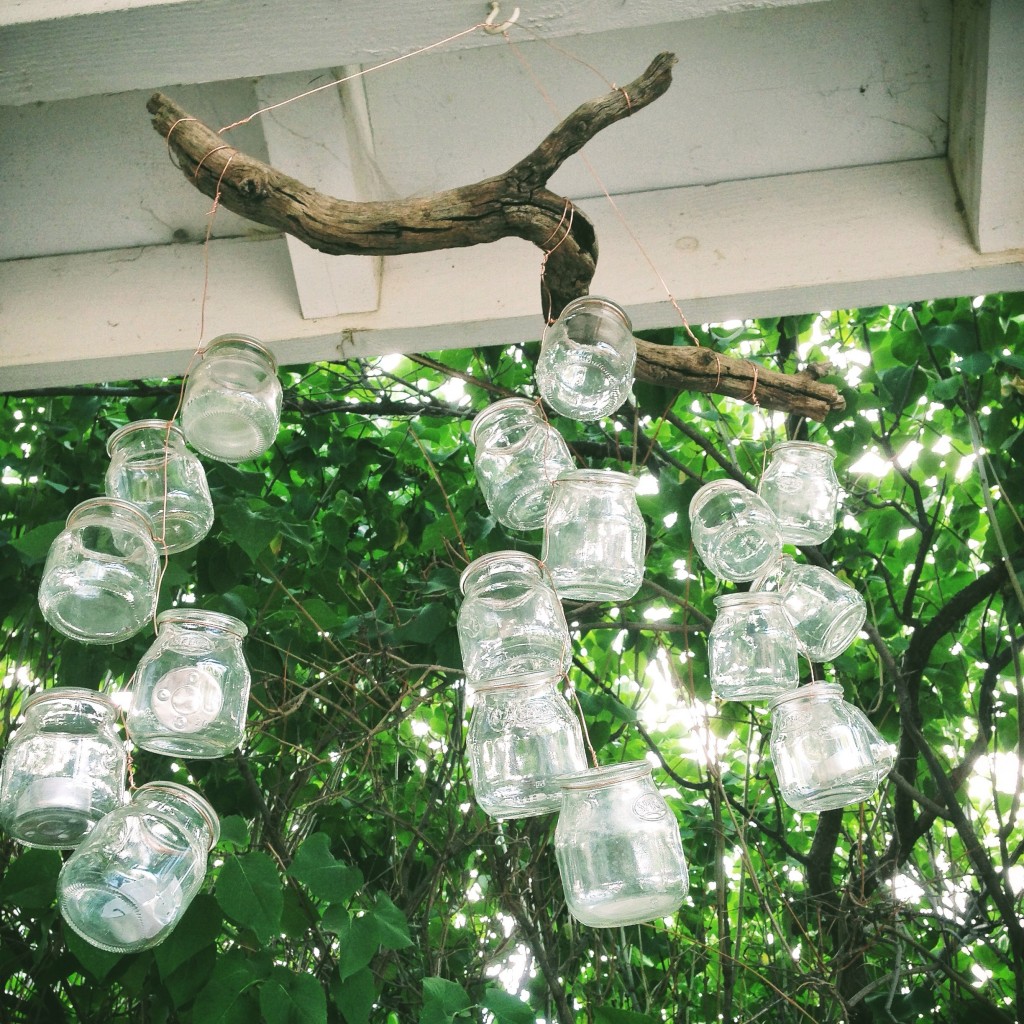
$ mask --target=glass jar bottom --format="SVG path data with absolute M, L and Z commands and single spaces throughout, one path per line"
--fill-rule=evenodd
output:
M 543 528 L 552 486 L 534 486 L 520 489 L 504 507 L 494 509 L 494 515 L 503 526 L 512 529 L 525 531 Z M 508 486 L 509 490 L 516 490 L 516 482 L 512 481 Z
M 188 405 L 182 415 L 182 427 L 191 446 L 208 458 L 231 463 L 245 461 L 263 453 L 274 440 L 274 432 L 263 407 L 259 402 L 246 403 L 243 396 L 237 405 L 228 405 L 214 398 L 199 397 Z
M 155 540 L 158 549 L 170 554 L 186 550 L 195 546 L 205 538 L 212 525 L 212 521 L 189 513 L 169 510 L 165 517 L 159 510 L 162 505 L 156 504 L 153 510 L 146 509 L 153 521 Z
M 22 812 L 11 822 L 7 830 L 13 838 L 23 845 L 44 849 L 72 849 L 90 832 L 97 820 L 89 811 L 76 807 L 51 806 L 34 808 Z
M 195 736 L 171 733 L 162 734 L 143 736 L 133 735 L 132 740 L 142 749 L 163 755 L 203 760 L 223 757 L 231 753 L 241 742 L 242 736 L 227 741 L 220 738 Z
M 46 620 L 62 633 L 83 643 L 108 644 L 129 638 L 141 630 L 150 615 L 150 607 L 141 608 L 137 596 L 117 587 L 77 581 L 72 577 L 64 587 L 51 589 L 41 603 Z
M 799 678 L 780 680 L 775 679 L 755 680 L 751 681 L 749 677 L 741 681 L 719 680 L 711 680 L 712 690 L 720 700 L 748 702 L 771 700 L 797 688 L 799 684 Z
M 61 912 L 68 924 L 90 944 L 111 952 L 124 952 L 146 948 L 175 918 L 181 906 L 182 896 L 179 883 L 161 884 L 155 877 L 147 876 L 110 879 L 110 883 L 83 883 L 65 888 L 61 895 Z
M 592 421 L 614 413 L 626 400 L 633 383 L 632 372 L 625 379 L 617 356 L 592 349 L 577 349 L 556 364 L 539 368 L 538 385 L 546 402 L 556 413 L 578 421 Z
M 835 531 L 835 523 L 819 527 L 803 526 L 779 520 L 779 534 L 783 543 L 799 546 L 804 545 L 818 545 L 828 540 Z
M 816 813 L 854 805 L 870 798 L 878 788 L 878 770 L 873 766 L 866 766 L 846 774 L 830 782 L 817 791 L 805 794 L 782 793 L 788 805 L 799 811 Z
M 714 575 L 720 578 L 736 582 L 752 581 L 764 572 L 778 556 L 781 549 L 781 542 L 777 534 L 760 527 L 740 527 L 719 533 L 706 542 L 707 550 L 702 552 L 703 560 Z
M 624 572 L 613 578 L 597 571 L 583 571 L 573 568 L 549 567 L 556 591 L 563 600 L 588 601 L 618 601 L 631 599 L 639 590 L 643 580 L 643 574 Z
M 533 787 L 513 786 L 491 789 L 484 797 L 476 796 L 477 803 L 490 817 L 500 820 L 534 817 L 559 811 L 561 804 L 561 795 L 559 790 L 548 792 L 543 787 L 543 780 L 538 780 Z
M 574 900 L 569 908 L 573 917 L 583 924 L 593 927 L 617 927 L 649 922 L 671 915 L 678 909 L 685 895 L 682 891 L 674 892 L 653 892 L 630 897 L 598 898 L 590 900 Z
M 857 636 L 866 619 L 866 607 L 861 601 L 847 609 L 830 624 L 819 642 L 808 643 L 801 635 L 800 625 L 795 626 L 800 646 L 809 660 L 817 662 L 831 661 L 846 650 Z

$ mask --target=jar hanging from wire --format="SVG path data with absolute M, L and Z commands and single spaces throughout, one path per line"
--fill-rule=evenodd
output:
M 476 416 L 471 427 L 471 439 L 476 448 L 474 464 L 477 480 L 491 513 L 502 525 L 515 530 L 532 530 L 542 528 L 555 479 L 560 473 L 572 469 L 574 465 L 570 452 L 559 432 L 545 420 L 537 404 L 526 399 L 510 398 L 494 403 Z
M 617 927 L 655 920 L 675 913 L 688 891 L 688 873 L 677 820 L 653 782 L 651 765 L 645 761 L 632 761 L 583 771 L 561 778 L 562 804 L 555 832 L 555 851 L 568 909 L 577 921 L 595 927 Z
M 812 662 L 832 661 L 852 643 L 866 620 L 867 609 L 863 596 L 824 567 L 797 562 L 789 556 L 779 556 L 765 573 L 752 583 L 751 590 L 757 592 L 775 592 L 780 594 L 784 611 L 792 624 L 802 653 Z
M 205 878 L 208 854 L 219 838 L 219 820 L 207 800 L 185 786 L 170 782 L 149 782 L 136 789 L 129 804 L 116 809 L 104 817 L 66 862 L 58 878 L 59 909 L 66 923 L 87 942 L 101 949 L 117 953 L 136 952 L 154 947 L 166 939 L 200 889 Z
M 116 707 L 108 697 L 96 691 L 77 687 L 57 687 L 33 693 L 23 704 L 24 722 L 11 734 L 0 774 L 0 824 L 14 839 L 27 846 L 54 849 L 73 849 L 105 814 L 123 804 L 127 757 L 124 743 L 116 730 Z
M 227 334 L 216 338 L 201 352 L 202 360 L 190 373 L 186 385 L 181 415 L 182 429 L 190 445 L 206 457 L 229 463 L 237 463 L 260 456 L 273 444 L 279 429 L 283 395 L 282 387 L 277 377 L 277 363 L 271 352 L 253 338 L 239 334 Z
M 840 486 L 834 468 L 835 451 L 823 444 L 790 440 L 773 446 L 768 453 L 771 459 L 760 480 L 758 492 L 775 514 L 783 542 L 796 545 L 815 545 L 826 541 L 835 530 L 840 491 Z
M 770 565 L 781 551 L 782 542 L 776 518 L 763 499 L 737 481 L 722 479 L 703 485 L 692 498 L 689 507 L 689 515 L 693 545 L 709 570 L 720 579 L 742 582 L 754 579 Z
M 62 634 L 85 643 L 106 644 L 124 640 L 138 632 L 152 617 L 156 608 L 160 561 L 149 518 L 137 505 L 116 498 L 94 498 L 77 505 L 68 516 L 66 528 L 52 543 L 45 562 L 38 598 L 43 617 Z
M 714 600 L 717 614 L 708 638 L 709 676 L 713 692 L 722 700 L 751 701 L 773 698 L 799 686 L 798 645 L 796 634 L 783 608 L 781 594 L 751 592 L 718 596 Z
M 214 510 L 204 469 L 199 459 L 186 448 L 181 430 L 165 420 L 150 419 L 130 423 L 114 432 L 107 441 L 107 452 L 111 459 L 105 478 L 107 495 L 135 503 L 150 517 L 158 548 L 167 553 L 179 552 L 195 546 L 208 534 L 214 519 Z
M 564 613 L 548 572 L 535 557 L 518 551 L 499 551 L 478 558 L 465 569 L 461 578 L 461 589 L 465 596 L 458 614 L 457 627 L 467 681 L 473 687 L 489 682 L 543 679 L 565 675 L 571 662 L 571 643 Z
M 226 755 L 239 745 L 244 737 L 251 678 L 241 645 L 248 629 L 240 620 L 230 615 L 195 609 L 171 608 L 157 616 L 157 637 L 135 671 L 126 723 L 129 736 L 141 748 L 169 756 L 196 758 L 214 758 Z
M 629 318 L 619 306 L 607 299 L 588 295 L 569 302 L 543 336 L 535 374 L 538 389 L 545 402 L 557 413 L 576 420 L 590 421 L 612 414 L 625 402 L 633 386 L 636 357 L 636 345 Z
M 560 776 L 585 770 L 587 766 L 582 730 L 568 703 L 558 690 L 558 676 L 539 679 L 513 680 L 477 684 L 474 688 L 475 701 L 466 741 L 473 790 L 477 802 L 488 815 L 497 819 L 524 818 L 557 811 L 561 804 Z
M 559 596 L 564 599 L 583 601 L 627 600 L 637 593 L 643 581 L 646 549 L 646 526 L 636 500 L 637 479 L 625 473 L 601 470 L 572 470 L 557 477 L 545 525 L 541 558 L 550 572 Z
M 895 764 L 895 747 L 884 740 L 875 727 L 861 710 L 842 699 L 842 687 L 837 684 L 814 683 L 776 698 L 770 705 L 772 724 L 770 748 L 781 795 L 790 806 L 801 811 L 821 812 L 858 803 L 870 797 Z

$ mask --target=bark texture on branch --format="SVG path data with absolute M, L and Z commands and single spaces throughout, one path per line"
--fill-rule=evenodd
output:
M 519 236 L 545 252 L 541 299 L 543 315 L 552 320 L 570 300 L 588 293 L 598 258 L 597 240 L 592 223 L 572 202 L 545 187 L 552 174 L 600 131 L 644 108 L 668 91 L 675 55 L 661 52 L 635 81 L 583 104 L 556 126 L 532 152 L 503 174 L 424 198 L 390 201 L 354 202 L 326 195 L 227 144 L 223 134 L 214 131 L 162 94 L 153 94 L 147 105 L 157 131 L 164 136 L 182 171 L 197 189 L 246 219 L 290 234 L 313 248 L 332 255 L 398 255 L 474 245 Z M 837 390 L 807 374 L 786 375 L 701 349 L 657 346 L 639 340 L 637 377 L 673 389 L 717 393 L 821 421 L 829 411 L 844 408 Z

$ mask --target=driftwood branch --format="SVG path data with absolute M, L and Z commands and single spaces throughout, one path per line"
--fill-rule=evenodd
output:
M 669 89 L 674 55 L 662 52 L 634 82 L 583 104 L 562 121 L 532 152 L 503 174 L 424 198 L 389 201 L 352 202 L 326 195 L 226 144 L 224 136 L 192 117 L 171 99 L 157 92 L 147 103 L 156 129 L 165 138 L 181 169 L 197 189 L 246 219 L 290 234 L 317 250 L 333 255 L 398 255 L 480 244 L 517 236 L 539 247 L 546 255 L 542 280 L 542 312 L 550 321 L 570 300 L 588 293 L 597 263 L 597 242 L 592 222 L 570 201 L 545 187 L 552 174 L 600 131 L 646 107 Z M 812 374 L 785 375 L 698 348 L 657 346 L 639 340 L 637 377 L 674 389 L 716 393 L 819 420 L 844 404 L 835 388 L 818 382 Z

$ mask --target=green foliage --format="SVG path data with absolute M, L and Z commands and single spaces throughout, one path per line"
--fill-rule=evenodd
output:
M 798 1022 L 1013 1020 L 1024 1008 L 1024 945 L 1016 918 L 1024 882 L 1020 585 L 1024 582 L 1024 296 L 1004 295 L 708 326 L 698 332 L 702 345 L 789 372 L 828 359 L 847 407 L 817 425 L 731 401 L 637 384 L 636 404 L 595 425 L 557 421 L 579 464 L 636 470 L 650 539 L 644 587 L 632 602 L 567 607 L 575 647 L 570 683 L 601 762 L 650 757 L 677 817 L 691 871 L 691 895 L 671 919 L 621 930 L 586 929 L 569 920 L 552 852 L 553 818 L 493 823 L 473 803 L 464 743 L 473 702 L 464 689 L 456 627 L 460 572 L 473 557 L 510 547 L 540 553 L 539 534 L 512 535 L 492 519 L 476 486 L 468 428 L 474 414 L 504 394 L 531 395 L 535 346 L 440 352 L 425 366 L 412 357 L 288 369 L 282 433 L 266 458 L 239 466 L 206 464 L 217 520 L 204 543 L 169 560 L 159 606 L 192 605 L 242 617 L 253 686 L 245 745 L 231 758 L 185 762 L 134 751 L 135 783 L 168 777 L 201 790 L 222 818 L 205 888 L 170 937 L 152 952 L 119 956 L 94 949 L 64 926 L 54 902 L 62 855 L 0 841 L 0 1021 L 389 1024 L 460 1022 L 606 1024 L 704 1020 Z M 794 814 L 779 798 L 768 750 L 770 722 L 764 708 L 716 702 L 709 691 L 706 640 L 718 595 L 737 589 L 712 578 L 692 552 L 686 507 L 701 483 L 728 475 L 755 485 L 771 444 L 790 437 L 830 443 L 846 493 L 840 530 L 823 546 L 797 553 L 832 569 L 866 595 L 868 631 L 824 671 L 901 750 L 896 782 L 838 817 Z M 35 595 L 47 548 L 75 504 L 102 492 L 106 439 L 120 424 L 173 410 L 179 382 L 155 382 L 0 398 L 0 698 L 4 738 L 16 727 L 26 692 L 58 683 L 123 689 L 152 638 L 145 633 L 114 647 L 88 647 L 57 636 L 39 616 Z M 648 332 L 659 345 L 688 344 L 681 329 Z

